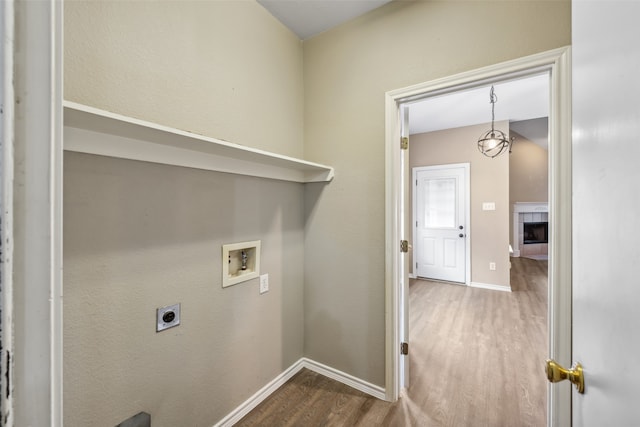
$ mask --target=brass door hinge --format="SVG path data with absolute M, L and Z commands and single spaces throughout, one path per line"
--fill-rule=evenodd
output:
M 409 346 L 407 342 L 402 342 L 401 345 L 401 355 L 408 355 L 409 350 Z
M 406 253 L 408 252 L 409 246 L 408 241 L 406 240 L 401 240 L 400 244 L 400 248 L 401 252 Z
M 402 137 L 401 140 L 401 149 L 404 150 L 408 149 L 409 139 L 408 137 Z

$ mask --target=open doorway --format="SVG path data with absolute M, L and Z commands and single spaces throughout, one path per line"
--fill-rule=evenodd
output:
M 548 353 L 547 297 L 548 291 L 546 224 L 548 220 L 548 160 L 549 72 L 494 84 L 499 100 L 496 110 L 496 127 L 515 139 L 511 151 L 492 159 L 478 152 L 476 141 L 488 128 L 490 85 L 418 101 L 408 106 L 410 136 L 409 165 L 413 172 L 411 205 L 414 249 L 410 270 L 414 277 L 409 284 L 409 342 L 411 350 L 409 387 L 405 398 L 420 402 L 422 413 L 440 425 L 499 425 L 508 421 L 523 425 L 544 425 L 546 421 L 546 380 L 540 373 L 540 365 Z M 427 260 L 439 260 L 438 254 L 461 241 L 470 241 L 472 265 L 467 288 L 451 285 L 461 280 L 447 280 L 457 263 L 445 262 L 445 276 L 437 269 L 423 267 Z M 469 227 L 462 227 L 452 219 L 460 214 L 455 203 L 447 203 L 457 186 L 446 173 L 455 164 L 471 165 Z M 431 182 L 425 186 L 416 176 L 423 170 L 430 171 Z M 435 222 L 434 233 L 421 232 L 426 221 Z M 449 241 L 433 238 L 433 235 L 451 233 Z
M 549 284 L 548 357 L 569 361 L 571 356 L 571 147 L 569 143 L 571 135 L 570 116 L 570 48 L 562 48 L 417 85 L 388 92 L 386 97 L 387 197 L 386 209 L 387 275 L 387 384 L 386 399 L 397 400 L 405 384 L 411 350 L 407 355 L 404 351 L 407 346 L 401 345 L 402 352 L 398 352 L 398 342 L 408 341 L 408 291 L 409 285 L 407 256 L 397 249 L 397 243 L 409 233 L 404 227 L 407 220 L 408 155 L 397 142 L 409 134 L 401 113 L 407 104 L 431 97 L 440 96 L 543 73 L 548 70 L 550 86 L 549 157 L 549 221 L 554 225 L 550 230 L 548 275 Z M 570 420 L 571 395 L 568 389 L 548 388 L 547 422 L 552 425 L 563 425 Z M 451 378 L 451 382 L 458 383 L 459 390 L 464 389 L 464 378 Z M 502 369 L 502 364 L 498 360 L 495 369 Z M 488 295 L 498 295 L 504 293 L 484 292 Z M 544 366 L 544 360 L 540 360 L 540 366 Z

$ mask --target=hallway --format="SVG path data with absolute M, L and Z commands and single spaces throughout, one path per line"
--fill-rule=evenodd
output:
M 523 258 L 512 258 L 511 281 L 513 292 L 509 293 L 414 279 L 410 285 L 410 323 L 411 385 L 399 401 L 393 404 L 379 400 L 308 370 L 301 371 L 236 425 L 241 426 L 375 426 L 546 426 L 546 382 L 544 366 L 547 350 L 547 262 Z

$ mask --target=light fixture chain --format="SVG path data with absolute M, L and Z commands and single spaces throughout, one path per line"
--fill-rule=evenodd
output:
M 491 87 L 490 96 L 490 102 L 492 106 L 492 114 L 491 127 L 492 131 L 494 131 L 495 111 L 495 104 L 497 101 L 497 96 L 494 91 L 494 86 Z

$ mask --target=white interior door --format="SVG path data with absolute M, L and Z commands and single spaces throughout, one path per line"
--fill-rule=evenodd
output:
M 640 282 L 638 278 L 638 216 L 640 201 L 638 196 L 640 145 L 638 138 L 640 134 L 640 78 L 640 27 L 637 22 L 640 15 L 640 2 L 602 2 L 574 1 L 572 5 L 573 93 L 573 315 L 573 361 L 583 364 L 585 379 L 585 394 L 573 393 L 573 426 L 638 426 L 640 421 L 640 408 L 638 404 L 640 377 L 638 358 L 640 351 L 640 336 L 635 329 L 640 323 Z
M 467 228 L 466 207 L 468 190 L 467 185 L 469 164 L 457 164 L 414 168 L 413 174 L 415 187 L 414 191 L 415 223 L 414 248 L 415 276 L 462 283 L 466 283 L 466 254 Z

